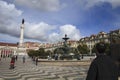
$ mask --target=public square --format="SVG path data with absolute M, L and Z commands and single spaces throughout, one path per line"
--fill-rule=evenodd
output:
M 87 71 L 89 66 L 73 66 L 75 65 L 69 66 L 52 66 L 40 64 L 40 61 L 37 66 L 36 66 L 30 58 L 27 58 L 25 63 L 22 62 L 22 58 L 18 58 L 18 59 L 15 63 L 15 68 L 13 69 L 9 69 L 10 62 L 10 58 L 2 58 L 2 60 L 0 62 L 0 80 L 85 80 Z
M 112 78 L 114 74 L 118 77 L 120 66 L 120 8 L 120 0 L 0 0 L 0 80 L 86 80 L 86 75 L 89 80 L 93 79 L 88 77 L 90 73 L 90 77 L 94 77 L 100 80 L 104 80 L 98 78 L 104 78 L 107 80 L 117 80 Z M 98 61 L 94 60 L 97 64 L 93 70 L 89 70 L 88 76 L 87 75 L 88 70 L 91 63 L 98 55 L 108 55 L 112 58 L 109 59 L 104 57 L 100 59 L 101 62 L 99 62 L 99 58 L 97 59 Z M 98 47 L 99 49 L 96 47 L 99 42 L 102 48 Z M 102 52 L 104 54 L 98 54 Z M 14 61 L 16 57 L 17 61 Z M 113 65 L 114 61 L 116 65 Z M 15 62 L 15 67 L 13 66 Z M 105 78 L 109 77 L 109 79 Z M 101 77 L 100 72 L 102 75 Z M 25 64 L 24 62 L 25 59 Z M 110 65 L 109 63 L 110 60 Z

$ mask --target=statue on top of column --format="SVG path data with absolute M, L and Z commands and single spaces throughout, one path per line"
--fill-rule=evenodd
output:
M 23 25 L 25 21 L 23 20 L 25 19 L 22 19 L 22 23 Z

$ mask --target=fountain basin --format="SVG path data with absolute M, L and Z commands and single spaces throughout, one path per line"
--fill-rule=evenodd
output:
M 91 64 L 91 60 L 79 61 L 81 60 L 39 60 L 39 64 L 45 65 L 58 66 L 87 66 Z

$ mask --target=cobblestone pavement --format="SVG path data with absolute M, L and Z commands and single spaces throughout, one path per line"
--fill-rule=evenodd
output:
M 11 58 L 5 58 L 7 59 L 2 59 L 0 62 L 0 80 L 85 80 L 87 71 L 88 70 L 88 66 L 49 66 L 41 65 L 40 62 L 37 66 L 30 60 L 32 59 L 27 59 L 25 63 L 22 63 L 22 59 L 20 58 L 16 61 L 15 66 L 15 68 L 13 69 L 9 69 L 10 59 Z

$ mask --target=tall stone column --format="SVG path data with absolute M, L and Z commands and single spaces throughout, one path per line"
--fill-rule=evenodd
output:
M 23 47 L 24 34 L 24 19 L 22 19 L 22 23 L 20 29 L 21 27 L 20 36 L 19 47 Z

